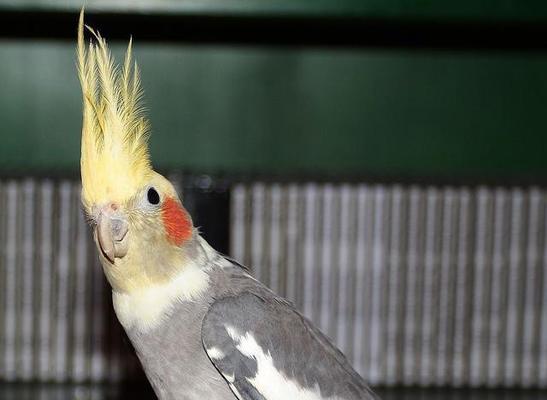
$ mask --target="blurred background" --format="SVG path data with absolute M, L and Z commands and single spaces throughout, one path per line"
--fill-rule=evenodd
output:
M 175 181 L 187 207 L 206 238 L 218 249 L 250 266 L 258 278 L 289 299 L 341 346 L 355 367 L 385 399 L 547 399 L 547 318 L 547 222 L 545 185 L 547 180 L 547 4 L 541 1 L 309 0 L 120 0 L 87 0 L 86 21 L 108 38 L 119 61 L 132 34 L 152 126 L 151 150 L 154 166 Z M 75 38 L 80 0 L 0 0 L 0 399 L 154 399 L 138 363 L 112 311 L 110 294 L 79 206 L 79 146 L 81 123 L 81 95 L 75 67 Z

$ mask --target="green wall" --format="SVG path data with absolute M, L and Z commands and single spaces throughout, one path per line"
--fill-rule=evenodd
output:
M 142 68 L 142 78 L 153 127 L 151 143 L 154 165 L 163 168 L 181 168 L 199 171 L 335 174 L 371 174 L 412 176 L 523 175 L 543 176 L 547 171 L 547 53 L 448 52 L 360 49 L 353 50 L 256 48 L 252 47 L 169 45 L 154 43 L 136 43 L 135 55 Z M 74 44 L 69 42 L 2 40 L 0 44 L 0 118 L 1 124 L 0 171 L 10 171 L 77 170 L 79 153 L 80 95 L 74 64 Z M 120 56 L 120 43 L 114 46 Z

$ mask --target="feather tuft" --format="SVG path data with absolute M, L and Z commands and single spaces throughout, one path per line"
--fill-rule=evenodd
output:
M 82 8 L 79 20 L 77 54 L 78 71 L 83 97 L 83 120 L 81 146 L 81 157 L 82 199 L 85 208 L 90 209 L 92 205 L 107 202 L 122 202 L 127 200 L 146 184 L 152 173 L 148 149 L 149 126 L 141 102 L 143 94 L 137 64 L 132 62 L 132 38 L 129 42 L 123 66 L 120 68 L 114 61 L 105 39 L 97 32 L 85 25 L 92 37 L 87 47 L 84 41 L 84 12 Z

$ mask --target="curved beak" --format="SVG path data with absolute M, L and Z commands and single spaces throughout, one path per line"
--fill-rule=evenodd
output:
M 97 224 L 95 231 L 98 245 L 103 255 L 110 263 L 114 264 L 116 258 L 122 258 L 127 254 L 128 248 L 128 240 L 127 235 L 129 227 L 128 221 L 120 211 L 115 210 L 111 207 L 109 207 L 100 211 Z

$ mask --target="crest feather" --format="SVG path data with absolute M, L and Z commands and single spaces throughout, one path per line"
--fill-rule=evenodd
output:
M 87 47 L 84 42 L 84 14 L 82 9 L 80 14 L 77 53 L 79 78 L 81 83 L 83 98 L 83 121 L 81 145 L 81 159 L 82 199 L 86 208 L 90 208 L 94 204 L 105 202 L 122 202 L 133 196 L 150 178 L 152 171 L 148 150 L 149 125 L 141 105 L 142 93 L 137 65 L 132 63 L 132 40 L 130 39 L 122 69 L 115 64 L 105 40 L 100 34 L 86 26 L 94 38 Z

